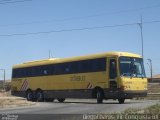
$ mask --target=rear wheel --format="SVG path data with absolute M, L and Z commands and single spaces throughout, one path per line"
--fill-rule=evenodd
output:
M 65 101 L 65 98 L 58 98 L 57 100 L 61 103 Z
M 40 90 L 39 89 L 36 93 L 36 100 L 39 102 L 43 102 L 44 100 L 44 96 L 42 91 Z
M 31 90 L 28 90 L 26 93 L 26 97 L 28 101 L 33 101 L 34 98 L 33 93 Z
M 118 98 L 119 104 L 123 104 L 125 100 L 124 98 L 120 98 L 119 100 Z
M 98 89 L 96 94 L 97 98 L 97 103 L 103 103 L 103 95 L 104 97 L 102 90 Z

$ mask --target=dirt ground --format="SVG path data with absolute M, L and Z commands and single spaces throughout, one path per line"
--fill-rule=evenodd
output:
M 0 91 L 0 108 L 7 108 L 21 106 L 28 106 L 37 104 L 34 102 L 27 101 L 26 99 L 19 97 L 11 96 L 10 92 L 6 92 Z

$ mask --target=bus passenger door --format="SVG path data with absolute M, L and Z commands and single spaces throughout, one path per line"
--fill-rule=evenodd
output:
M 109 88 L 112 90 L 116 90 L 117 86 L 117 63 L 116 58 L 109 58 Z

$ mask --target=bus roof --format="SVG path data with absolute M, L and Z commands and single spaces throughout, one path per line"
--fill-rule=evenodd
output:
M 15 65 L 14 64 L 13 69 L 16 68 L 20 68 L 34 66 L 44 65 L 58 63 L 69 62 L 81 60 L 92 59 L 96 58 L 109 57 L 109 56 L 112 57 L 120 56 L 133 57 L 142 58 L 140 55 L 126 52 L 108 52 L 104 53 L 94 54 L 90 55 L 82 56 L 67 58 L 53 58 L 42 60 L 33 61 L 27 62 L 21 64 Z

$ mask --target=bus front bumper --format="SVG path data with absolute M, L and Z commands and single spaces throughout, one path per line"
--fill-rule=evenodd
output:
M 147 95 L 147 90 L 137 90 L 135 91 L 131 90 L 133 91 L 127 90 L 125 91 L 109 91 L 105 92 L 105 98 L 108 99 L 115 99 L 122 98 L 129 99 L 141 97 L 146 97 Z
M 131 99 L 129 98 L 142 97 L 146 97 L 147 95 L 147 91 L 121 91 L 120 96 L 121 97 L 128 98 Z

